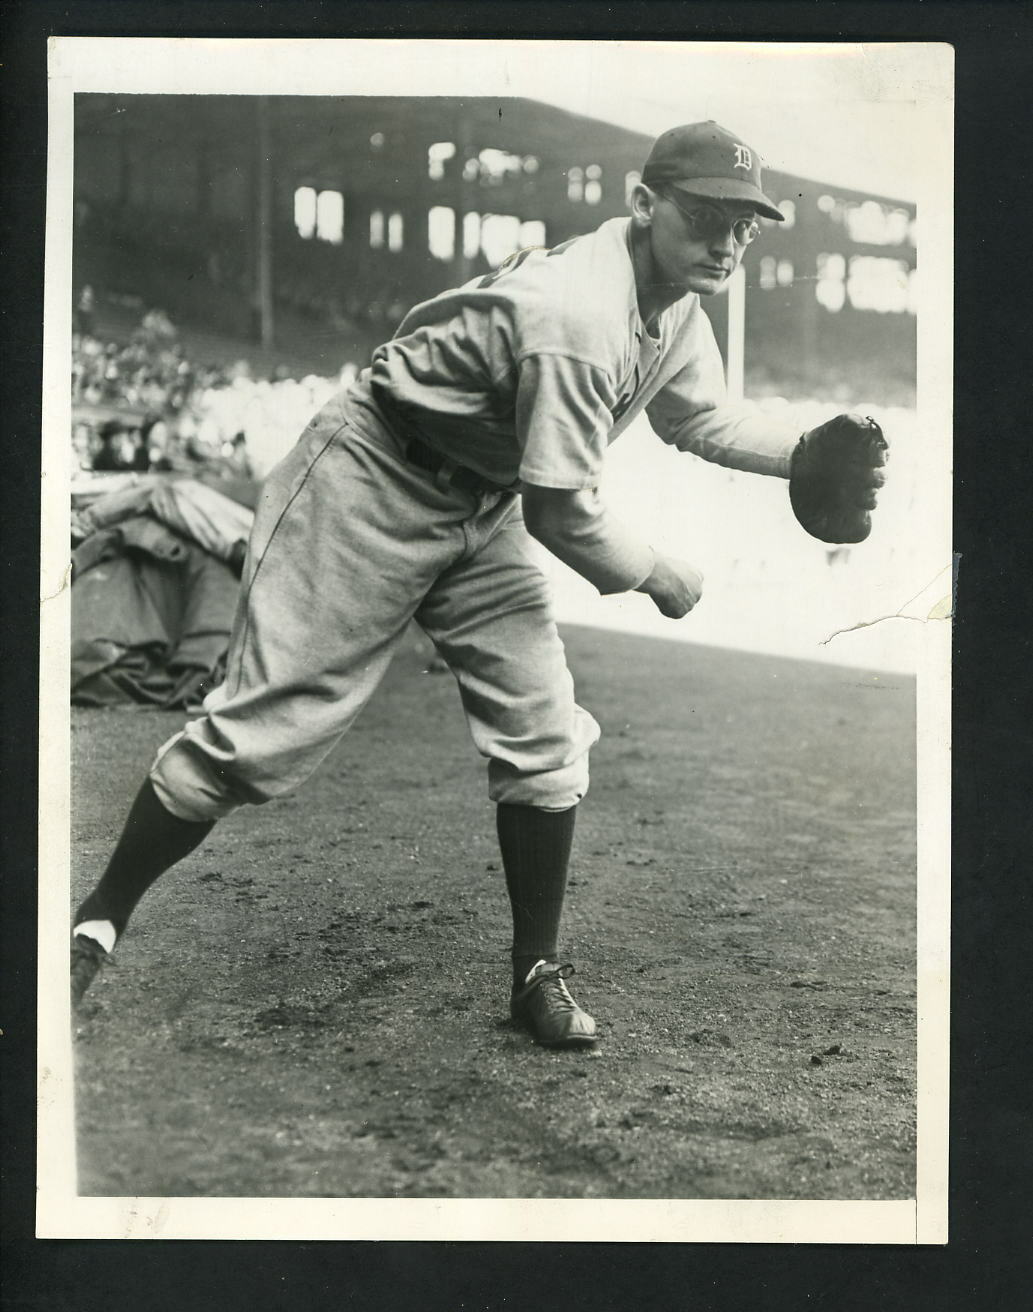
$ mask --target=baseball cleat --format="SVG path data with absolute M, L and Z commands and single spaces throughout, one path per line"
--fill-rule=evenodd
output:
M 71 947 L 71 997 L 73 1007 L 77 1007 L 102 966 L 109 960 L 109 955 L 99 943 L 84 935 L 73 935 Z
M 512 1019 L 525 1027 L 540 1044 L 552 1047 L 584 1047 L 595 1043 L 597 1038 L 595 1020 L 577 1005 L 566 987 L 565 978 L 576 972 L 571 964 L 561 966 L 541 960 L 533 967 L 522 987 L 514 987 L 510 1007 Z

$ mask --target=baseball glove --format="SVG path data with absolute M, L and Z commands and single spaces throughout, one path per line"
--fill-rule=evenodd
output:
M 871 531 L 871 511 L 876 505 L 877 490 L 885 481 L 884 467 L 888 457 L 888 445 L 879 426 L 874 420 L 851 414 L 842 414 L 803 434 L 792 455 L 789 488 L 792 509 L 798 521 L 810 535 L 826 543 L 856 543 L 865 540 Z

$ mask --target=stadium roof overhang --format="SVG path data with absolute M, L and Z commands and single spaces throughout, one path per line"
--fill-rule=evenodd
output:
M 588 163 L 594 158 L 626 157 L 630 165 L 642 162 L 650 138 L 624 128 L 523 98 L 498 98 L 343 96 L 339 98 L 294 96 L 87 95 L 77 98 L 77 130 L 103 135 L 142 134 L 154 141 L 168 139 L 227 158 L 238 156 L 253 134 L 258 101 L 267 105 L 270 142 L 278 167 L 288 164 L 293 175 L 308 174 L 315 183 L 335 181 L 396 158 L 401 163 L 425 154 L 427 141 L 450 141 L 474 153 L 487 147 L 520 155 L 533 151 L 545 163 Z

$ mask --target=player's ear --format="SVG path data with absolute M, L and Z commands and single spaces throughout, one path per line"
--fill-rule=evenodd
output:
M 643 183 L 637 183 L 632 190 L 630 198 L 630 212 L 633 226 L 640 228 L 647 228 L 651 225 L 653 210 L 658 199 L 655 193 Z

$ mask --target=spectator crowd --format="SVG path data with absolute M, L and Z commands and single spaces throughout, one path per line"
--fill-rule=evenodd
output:
M 297 381 L 285 366 L 278 366 L 271 379 L 253 377 L 251 364 L 244 358 L 228 367 L 191 359 L 173 323 L 159 307 L 147 311 L 127 341 L 106 340 L 97 334 L 94 291 L 86 285 L 77 298 L 72 346 L 73 467 L 80 471 L 193 472 L 204 465 L 219 463 L 242 475 L 260 480 L 290 447 L 311 416 L 338 387 L 355 376 L 355 366 L 346 363 L 338 377 L 307 376 Z

